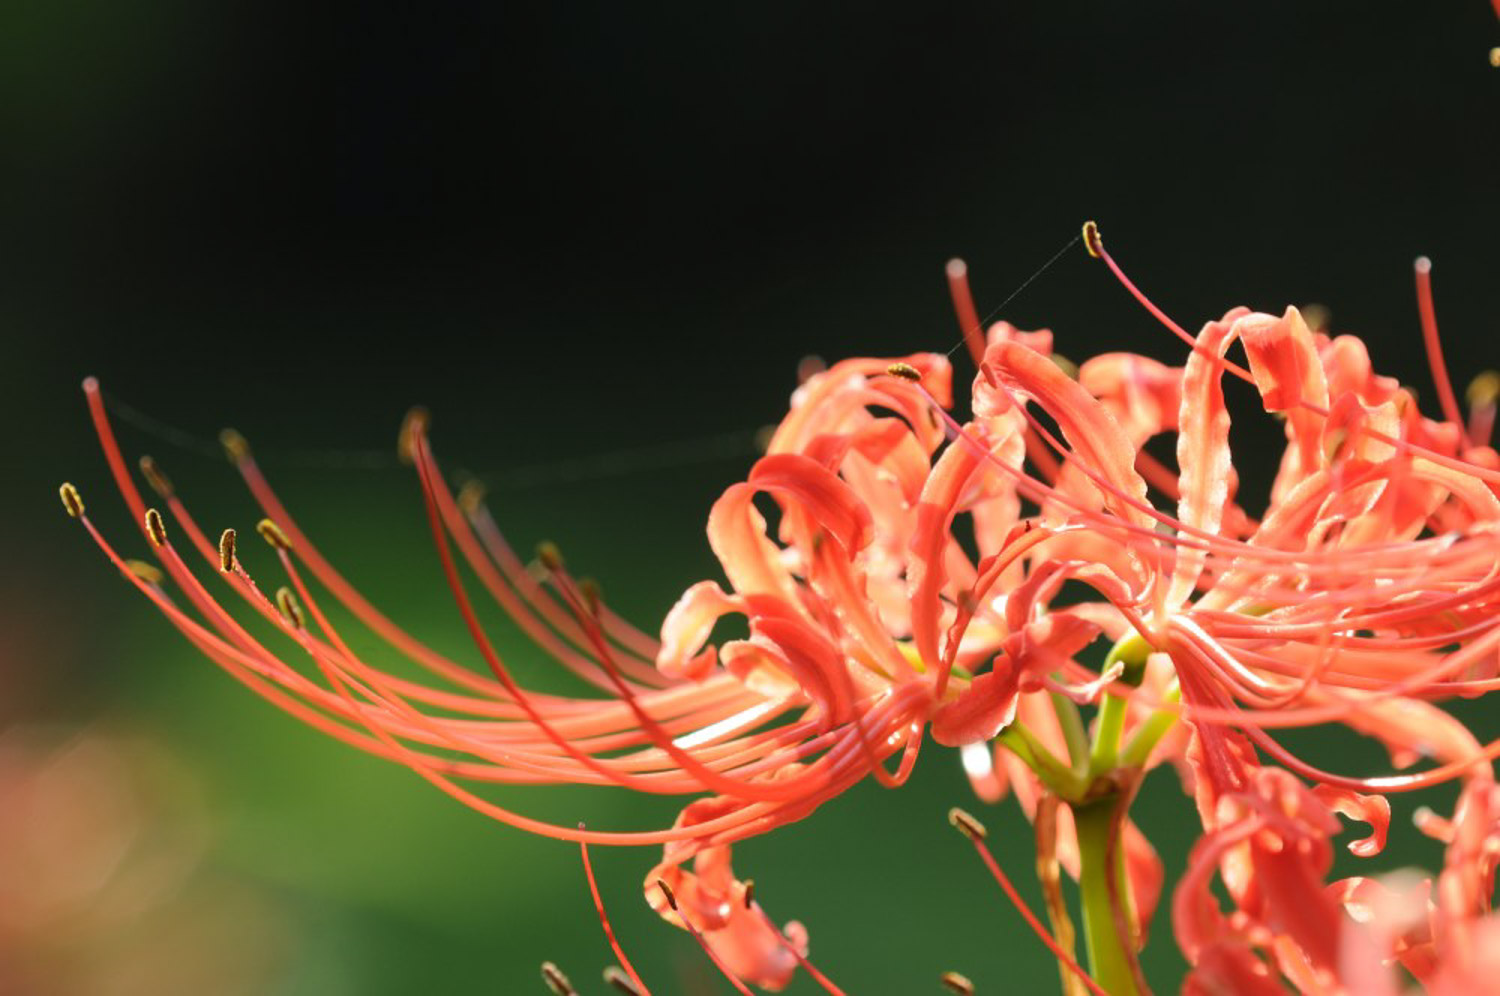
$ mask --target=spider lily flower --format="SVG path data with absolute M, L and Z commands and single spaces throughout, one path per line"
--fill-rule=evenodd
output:
M 161 565 L 157 576 L 133 568 L 89 520 L 77 491 L 65 485 L 62 500 L 124 576 L 207 656 L 265 699 L 342 741 L 405 766 L 463 804 L 510 826 L 583 844 L 662 846 L 643 893 L 665 920 L 690 932 L 735 986 L 784 987 L 808 954 L 807 930 L 771 922 L 732 867 L 732 844 L 797 820 L 868 776 L 894 788 L 911 776 L 925 736 L 959 749 L 981 798 L 1013 792 L 1037 828 L 1054 952 L 1077 973 L 1057 868 L 1080 880 L 1090 956 L 1120 992 L 1143 990 L 1132 954 L 1144 942 L 1162 887 L 1162 864 L 1127 812 L 1140 778 L 1153 764 L 1176 763 L 1196 802 L 1206 832 L 1173 903 L 1177 932 L 1201 985 L 1273 985 L 1278 974 L 1309 989 L 1338 987 L 1349 918 L 1324 883 L 1340 813 L 1373 826 L 1355 853 L 1379 852 L 1390 810 L 1382 794 L 1459 778 L 1485 785 L 1500 743 L 1483 745 L 1431 701 L 1500 688 L 1500 460 L 1488 444 L 1497 390 L 1472 390 L 1470 420 L 1427 420 L 1396 381 L 1377 375 L 1359 339 L 1314 333 L 1294 308 L 1277 317 L 1237 308 L 1193 337 L 1156 312 L 1191 348 L 1180 368 L 1118 351 L 1074 365 L 1054 353 L 1052 333 L 980 324 L 961 266 L 948 270 L 967 343 L 978 363 L 965 422 L 952 412 L 952 369 L 941 354 L 852 359 L 807 374 L 760 460 L 711 507 L 706 534 L 725 577 L 689 585 L 652 638 L 617 616 L 545 546 L 538 579 L 509 546 L 475 489 L 450 490 L 419 412 L 404 425 L 399 448 L 419 476 L 437 555 L 482 669 L 438 653 L 401 629 L 335 569 L 283 505 L 241 438 L 228 434 L 225 449 L 268 518 L 259 527 L 282 578 L 251 574 L 236 532 L 210 540 L 154 462 L 141 470 L 167 512 L 147 507 L 114 436 L 96 383 L 84 387 L 113 479 Z M 508 784 L 607 784 L 687 800 L 671 827 L 619 833 L 543 823 L 506 808 L 492 790 Z M 1283 420 L 1286 442 L 1263 515 L 1239 506 L 1224 375 L 1248 381 L 1265 411 Z M 1270 730 L 1332 722 L 1381 738 L 1398 766 L 1431 755 L 1437 767 L 1371 779 L 1324 772 L 1280 747 Z M 518 682 L 478 619 L 464 569 L 534 642 L 591 691 L 580 695 L 539 694 Z M 322 600 L 336 601 L 386 648 L 363 654 L 330 621 Z M 275 649 L 241 624 L 225 602 L 268 621 L 282 640 Z M 1237 908 L 1226 917 L 1201 890 L 1217 870 Z M 1153 439 L 1176 434 L 1176 469 L 1146 451 Z M 714 639 L 721 619 L 743 617 L 744 638 Z M 1153 312 L 1090 232 L 1086 243 Z M 197 558 L 216 579 L 218 597 L 188 564 Z M 1077 706 L 1099 707 L 1091 736 Z

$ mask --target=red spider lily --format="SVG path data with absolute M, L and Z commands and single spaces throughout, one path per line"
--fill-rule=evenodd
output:
M 1359 339 L 1313 332 L 1295 308 L 1278 317 L 1237 308 L 1191 337 L 1127 281 L 1090 226 L 1087 246 L 1192 349 L 1181 368 L 1118 352 L 1074 366 L 1052 353 L 1052 335 L 998 324 L 984 333 L 960 264 L 948 270 L 967 344 L 979 367 L 966 423 L 950 414 L 950 365 L 942 355 L 848 360 L 806 377 L 761 459 L 712 506 L 706 531 L 727 580 L 689 586 L 653 639 L 620 620 L 546 548 L 539 582 L 510 548 L 474 491 L 451 492 L 435 460 L 422 416 L 407 421 L 401 451 L 417 467 L 438 556 L 487 676 L 437 653 L 397 627 L 336 571 L 290 517 L 238 436 L 225 445 L 268 518 L 262 525 L 288 583 L 271 599 L 241 563 L 233 531 L 211 543 L 153 463 L 142 468 L 191 548 L 236 598 L 276 626 L 309 662 L 302 669 L 244 629 L 198 579 L 130 477 L 94 382 L 84 385 L 112 475 L 186 606 L 115 553 L 65 485 L 64 502 L 123 573 L 206 655 L 266 699 L 345 742 L 404 765 L 461 802 L 511 826 L 581 843 L 663 845 L 644 892 L 665 919 L 690 931 L 731 981 L 780 989 L 801 964 L 831 993 L 838 988 L 807 964 L 807 931 L 774 926 L 730 867 L 732 843 L 797 820 L 868 775 L 896 787 L 911 775 L 928 724 L 936 742 L 961 748 L 979 794 L 992 801 L 1012 787 L 1038 833 L 1052 935 L 1036 926 L 1074 976 L 1071 932 L 1055 869 L 1066 868 L 1085 892 L 1085 935 L 1100 981 L 1124 991 L 1145 989 L 1133 953 L 1145 942 L 1162 884 L 1162 864 L 1127 812 L 1145 768 L 1174 761 L 1193 791 L 1206 832 L 1173 905 L 1176 931 L 1200 988 L 1274 986 L 1278 974 L 1305 989 L 1336 991 L 1347 975 L 1350 916 L 1325 882 L 1339 812 L 1375 827 L 1355 853 L 1378 853 L 1390 811 L 1382 795 L 1458 777 L 1485 784 L 1500 744 L 1482 745 L 1430 700 L 1484 693 L 1500 684 L 1500 460 L 1488 445 L 1497 391 L 1479 387 L 1466 426 L 1447 387 L 1444 422 L 1425 419 L 1398 382 L 1376 375 Z M 607 785 L 695 798 L 668 829 L 627 834 L 540 823 L 498 805 L 475 786 L 544 783 Z M 1224 374 L 1252 383 L 1263 409 L 1283 419 L 1287 443 L 1263 514 L 1254 518 L 1237 504 Z M 1398 765 L 1428 753 L 1442 763 L 1423 773 L 1366 778 L 1326 773 L 1281 748 L 1268 730 L 1332 722 L 1383 738 Z M 517 682 L 478 622 L 458 559 L 537 645 L 601 694 L 575 697 L 533 693 Z M 329 622 L 310 581 L 438 683 L 416 682 L 357 652 Z M 1440 369 L 1427 268 L 1418 266 L 1425 336 Z M 1176 433 L 1176 470 L 1146 452 L 1150 440 Z M 1222 914 L 1203 887 L 1217 870 L 1237 908 Z M 714 643 L 717 622 L 743 615 L 748 637 Z M 1069 604 L 1059 596 L 1079 582 L 1098 597 Z M 1474 882 L 1455 870 L 1438 889 L 1459 892 Z M 1101 665 L 1085 663 L 1101 637 L 1114 645 Z M 1099 706 L 1092 741 L 1077 706 Z M 1466 869 L 1481 861 L 1471 845 L 1452 860 Z M 1263 768 L 1254 747 L 1286 768 Z M 1226 358 L 1237 342 L 1248 366 Z

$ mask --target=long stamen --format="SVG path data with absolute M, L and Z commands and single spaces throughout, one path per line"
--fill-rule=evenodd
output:
M 1078 977 L 1089 990 L 1098 996 L 1109 996 L 1059 944 L 1032 913 L 996 860 L 985 842 L 987 831 L 979 821 L 963 810 L 955 807 L 949 812 L 949 822 L 973 844 L 979 856 L 1017 911 L 1058 960 Z
M 758 917 L 764 925 L 778 936 L 785 947 L 816 983 L 833 996 L 846 996 L 845 992 L 813 965 L 810 961 L 773 921 L 755 899 L 751 882 L 746 882 L 746 907 Z
M 579 841 L 583 865 L 595 908 L 607 939 L 621 966 L 641 996 L 650 996 L 649 991 L 635 970 L 619 943 L 607 915 L 592 867 L 587 842 Z M 586 825 L 580 822 L 579 829 L 584 830 Z
M 982 362 L 985 348 L 984 333 L 981 320 L 976 308 L 968 279 L 968 266 L 962 259 L 954 258 L 947 263 L 945 270 L 951 297 L 958 319 L 963 339 L 976 366 Z
M 674 893 L 664 881 L 658 880 L 656 884 L 667 903 L 715 966 L 732 984 L 737 991 L 747 996 L 754 996 L 743 983 L 725 964 L 696 926 L 691 921 L 684 910 L 680 909 Z
M 1432 262 L 1427 256 L 1416 258 L 1414 265 L 1417 299 L 1424 344 L 1431 373 L 1435 384 L 1440 405 L 1446 419 L 1458 428 L 1464 439 L 1465 448 L 1471 445 L 1453 389 L 1444 357 L 1436 319 L 1431 282 Z

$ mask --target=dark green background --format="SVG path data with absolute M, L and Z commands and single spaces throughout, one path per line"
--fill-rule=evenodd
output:
M 956 339 L 940 268 L 955 253 L 970 260 L 982 311 L 1001 301 L 1093 216 L 1125 267 L 1189 328 L 1242 302 L 1267 311 L 1315 300 L 1372 343 L 1379 367 L 1432 395 L 1417 330 L 1409 261 L 1420 252 L 1435 258 L 1439 312 L 1459 386 L 1494 357 L 1499 75 L 1486 61 L 1500 34 L 1483 0 L 1446 3 L 754 5 L 722 10 L 594 4 L 326 5 L 76 2 L 10 5 L 0 19 L 0 335 L 7 436 L 0 721 L 15 730 L 101 725 L 155 738 L 192 770 L 213 810 L 214 845 L 203 875 L 256 891 L 283 932 L 263 991 L 286 994 L 540 991 L 535 964 L 554 958 L 589 992 L 607 958 L 573 848 L 488 824 L 402 771 L 358 755 L 275 713 L 199 659 L 104 564 L 56 505 L 56 482 L 73 479 L 110 535 L 143 554 L 90 441 L 77 380 L 93 372 L 116 397 L 200 439 L 231 422 L 248 435 L 305 526 L 395 616 L 455 654 L 466 649 L 426 540 L 415 482 L 398 468 L 349 466 L 351 454 L 386 450 L 409 403 L 432 407 L 439 454 L 496 484 L 495 508 L 521 550 L 547 537 L 648 630 L 687 584 L 716 572 L 701 531 L 709 503 L 754 458 L 748 434 L 781 414 L 799 357 L 946 350 Z M 953 756 L 933 747 L 903 792 L 860 787 L 797 826 L 735 851 L 772 913 L 806 921 L 819 964 L 855 993 L 929 993 L 939 970 L 960 968 L 989 993 L 1051 988 L 1055 970 L 942 817 L 970 797 Z M 1070 357 L 1123 348 L 1174 359 L 1178 346 L 1075 248 L 1002 313 L 1022 327 L 1051 326 Z M 656 851 L 597 852 L 604 889 L 626 945 L 658 992 L 716 992 L 690 943 L 644 910 L 638 886 Z M 257 515 L 222 463 L 126 427 L 127 448 L 155 452 L 208 527 L 251 526 Z M 509 792 L 526 812 L 620 828 L 666 824 L 674 811 L 619 792 Z M 1147 786 L 1139 817 L 1179 873 L 1193 816 L 1169 774 Z M 1029 885 L 1029 829 L 1012 804 L 984 814 L 1007 867 Z M 1274 425 L 1235 433 L 1246 481 L 1263 481 Z M 1182 968 L 1162 916 L 1147 961 L 1157 986 L 1173 990 Z M 1387 866 L 1435 858 L 1400 811 Z M 1378 754 L 1351 746 L 1331 763 L 1378 768 Z

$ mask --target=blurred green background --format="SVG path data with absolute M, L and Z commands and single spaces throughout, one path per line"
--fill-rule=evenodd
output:
M 556 960 L 589 993 L 608 959 L 574 848 L 487 823 L 404 771 L 355 753 L 277 713 L 202 660 L 121 581 L 56 505 L 56 483 L 69 478 L 128 555 L 146 555 L 92 443 L 77 382 L 86 374 L 188 440 L 120 426 L 129 453 L 154 453 L 207 528 L 249 528 L 259 516 L 225 463 L 193 447 L 230 423 L 245 433 L 306 530 L 390 614 L 444 650 L 469 653 L 427 540 L 415 480 L 385 457 L 408 405 L 431 407 L 439 456 L 491 483 L 493 507 L 519 551 L 547 538 L 648 631 L 689 583 L 718 575 L 701 531 L 710 501 L 753 460 L 752 433 L 781 415 L 800 357 L 946 350 L 957 338 L 940 271 L 949 255 L 968 258 L 983 312 L 1003 300 L 1093 216 L 1132 275 L 1189 328 L 1241 302 L 1266 310 L 1315 301 L 1372 343 L 1379 367 L 1432 395 L 1417 333 L 1409 260 L 1429 253 L 1456 382 L 1493 364 L 1499 86 L 1486 54 L 1500 39 L 1488 4 L 969 4 L 634 9 L 610 4 L 419 5 L 104 3 L 9 4 L 0 16 L 0 390 L 8 432 L 0 673 L 0 991 L 30 994 L 534 992 L 539 961 Z M 930 747 L 911 786 L 894 793 L 862 785 L 800 825 L 737 847 L 735 861 L 774 916 L 806 922 L 818 964 L 854 993 L 932 993 L 940 970 L 960 969 L 985 992 L 1051 991 L 1056 970 L 943 818 L 950 804 L 973 805 L 955 756 Z M 1072 358 L 1117 348 L 1176 358 L 1177 346 L 1076 250 L 1020 293 L 1001 315 L 1024 327 L 1051 326 Z M 658 992 L 723 992 L 688 939 L 645 910 L 639 885 L 657 850 L 594 851 L 603 889 L 626 948 Z M 669 824 L 675 807 L 610 791 L 505 792 L 513 808 L 554 820 L 628 829 Z M 1192 811 L 1169 773 L 1148 783 L 1136 812 L 1176 878 L 1190 840 Z M 1003 860 L 1034 903 L 1028 825 L 1011 803 L 982 813 Z M 1287 740 L 1352 771 L 1385 763 L 1366 743 L 1313 735 Z M 1278 429 L 1264 420 L 1235 430 L 1247 494 L 1270 470 L 1254 463 Z M 1436 860 L 1401 804 L 1384 868 Z M 1146 956 L 1152 981 L 1171 991 L 1182 970 L 1163 915 Z M 258 543 L 245 560 L 275 576 Z

